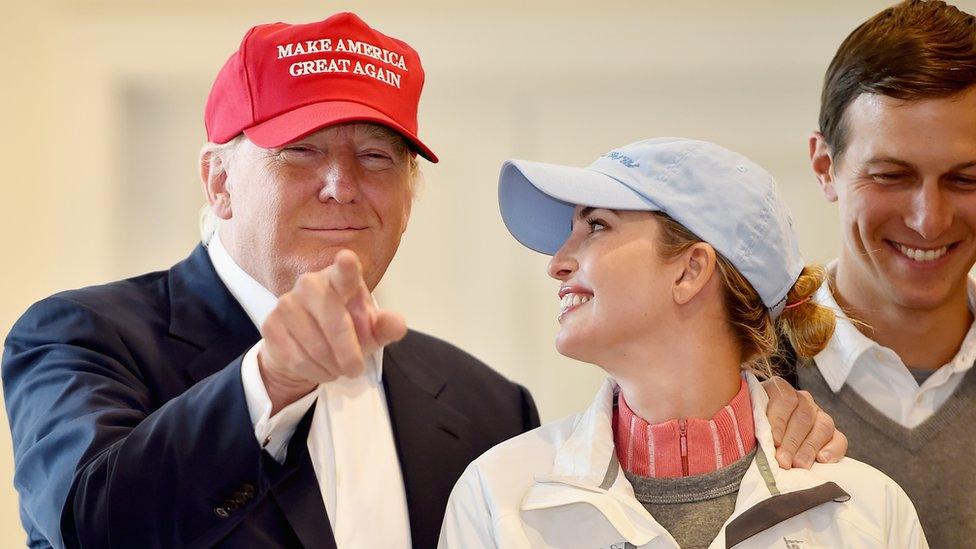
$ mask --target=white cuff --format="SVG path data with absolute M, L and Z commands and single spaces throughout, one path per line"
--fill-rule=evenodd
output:
M 263 344 L 263 338 L 247 352 L 242 359 L 241 374 L 246 403 L 257 441 L 277 462 L 283 463 L 286 457 L 288 444 L 300 421 L 315 401 L 318 391 L 314 390 L 307 395 L 280 410 L 276 415 L 271 416 L 272 405 L 259 370 L 257 355 Z

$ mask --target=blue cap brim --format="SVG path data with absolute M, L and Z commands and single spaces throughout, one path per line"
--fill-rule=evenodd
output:
M 533 250 L 549 255 L 555 254 L 571 234 L 574 209 L 577 205 L 624 210 L 660 211 L 660 207 L 611 176 L 592 169 L 565 166 L 520 160 L 509 160 L 503 164 L 499 179 L 499 202 L 502 218 L 509 231 L 520 243 Z

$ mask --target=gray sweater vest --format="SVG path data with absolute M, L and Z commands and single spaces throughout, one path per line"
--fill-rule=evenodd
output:
M 888 475 L 904 489 L 914 503 L 930 546 L 934 548 L 976 547 L 976 368 L 970 369 L 959 386 L 942 407 L 928 419 L 913 429 L 908 429 L 889 419 L 845 384 L 837 394 L 832 392 L 813 361 L 804 361 L 797 367 L 799 387 L 810 392 L 817 404 L 833 417 L 836 425 L 849 439 L 849 457 L 868 463 Z

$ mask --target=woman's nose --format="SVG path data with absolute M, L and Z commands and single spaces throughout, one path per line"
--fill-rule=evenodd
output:
M 578 264 L 573 254 L 575 247 L 572 237 L 552 256 L 548 264 L 547 273 L 553 278 L 560 280 L 565 280 L 574 272 L 578 269 Z

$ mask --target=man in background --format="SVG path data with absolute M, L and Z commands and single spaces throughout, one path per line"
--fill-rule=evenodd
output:
M 933 547 L 964 547 L 976 540 L 976 400 L 976 330 L 973 325 L 976 286 L 968 274 L 976 260 L 976 21 L 972 16 L 940 1 L 909 0 L 880 12 L 853 31 L 841 45 L 827 71 L 822 96 L 819 131 L 810 138 L 811 162 L 825 197 L 840 207 L 842 250 L 830 269 L 830 283 L 821 288 L 816 298 L 836 309 L 841 320 L 828 347 L 814 358 L 815 367 L 798 368 L 799 383 L 827 411 L 850 440 L 850 456 L 880 468 L 904 488 L 917 507 L 925 532 Z

